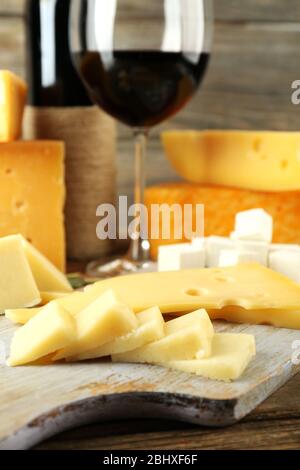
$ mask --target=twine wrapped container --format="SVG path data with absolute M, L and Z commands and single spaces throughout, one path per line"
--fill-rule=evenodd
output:
M 69 259 L 88 261 L 111 253 L 114 247 L 114 242 L 109 240 L 101 241 L 96 237 L 96 228 L 98 220 L 96 216 L 96 208 L 103 203 L 109 203 L 114 204 L 116 199 L 116 127 L 114 121 L 96 106 L 59 108 L 51 107 L 35 107 L 27 106 L 24 121 L 24 139 L 34 139 L 63 140 L 66 145 L 66 177 L 67 197 L 65 213 L 66 236 L 67 242 L 67 255 Z

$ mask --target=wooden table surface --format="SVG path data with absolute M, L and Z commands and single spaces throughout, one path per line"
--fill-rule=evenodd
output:
M 135 420 L 95 424 L 63 433 L 40 445 L 35 449 L 50 450 L 165 450 L 235 449 L 270 449 L 274 450 L 285 449 L 300 449 L 300 373 L 279 390 L 242 421 L 231 427 L 219 429 L 212 429 L 176 422 L 153 420 Z

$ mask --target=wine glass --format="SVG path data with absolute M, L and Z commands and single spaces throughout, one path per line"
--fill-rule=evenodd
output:
M 135 141 L 135 204 L 141 205 L 144 201 L 146 144 L 149 131 L 156 125 L 164 121 L 178 112 L 184 107 L 198 89 L 207 67 L 212 39 L 213 20 L 212 0 L 71 0 L 70 43 L 73 60 L 81 78 L 92 100 L 111 116 L 132 128 Z M 131 243 L 129 251 L 125 257 L 106 264 L 100 261 L 93 262 L 88 267 L 88 273 L 96 277 L 104 277 L 143 270 L 154 270 L 150 257 L 150 244 L 137 230 L 131 234 Z

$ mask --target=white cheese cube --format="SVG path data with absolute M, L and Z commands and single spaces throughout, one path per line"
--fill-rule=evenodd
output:
M 199 248 L 195 247 L 188 243 L 182 243 L 184 244 L 179 244 L 160 246 L 158 252 L 158 271 L 162 272 L 165 271 L 177 271 L 182 269 L 203 268 L 205 265 L 205 251 L 204 246 Z
M 222 250 L 220 254 L 219 259 L 218 267 L 225 267 L 234 266 L 245 263 L 258 262 L 258 257 L 256 252 L 254 251 L 244 251 L 240 252 L 236 249 L 231 249 L 233 250 Z
M 273 218 L 263 209 L 253 209 L 251 210 L 243 211 L 236 214 L 235 223 L 235 230 L 231 236 L 232 239 L 265 241 L 266 242 L 271 243 L 273 235 Z
M 285 275 L 294 281 L 300 283 L 300 252 L 294 251 L 283 250 L 281 251 L 274 251 L 269 253 L 269 267 L 273 270 Z
M 191 244 L 193 248 L 201 249 L 205 250 L 205 238 L 203 237 L 196 237 L 191 240 Z
M 248 262 L 256 262 L 264 266 L 268 266 L 268 254 L 270 245 L 266 242 L 259 241 L 245 240 L 238 240 L 234 243 L 239 253 L 248 253 Z
M 235 243 L 227 237 L 215 236 L 211 236 L 206 239 L 206 266 L 210 268 L 219 266 L 219 259 L 221 251 L 226 250 L 230 250 L 235 248 Z

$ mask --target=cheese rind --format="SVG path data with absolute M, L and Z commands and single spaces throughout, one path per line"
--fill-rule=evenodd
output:
M 31 363 L 64 347 L 76 338 L 76 325 L 72 316 L 62 308 L 53 303 L 49 303 L 45 308 L 41 310 L 39 314 L 33 318 L 16 332 L 12 340 L 10 356 L 8 363 L 11 366 L 17 366 Z
M 28 88 L 26 83 L 20 78 L 10 71 L 2 70 L 0 72 L 0 142 L 8 142 L 16 140 L 21 137 L 22 129 L 22 123 Z
M 45 291 L 70 292 L 73 290 L 67 278 L 63 273 L 29 242 L 25 238 L 20 236 L 21 241 L 23 245 L 25 252 L 38 287 L 40 291 Z
M 255 355 L 255 340 L 252 335 L 242 334 L 235 334 L 221 333 L 214 336 L 212 343 L 212 353 L 211 357 L 203 359 L 197 359 L 186 361 L 173 361 L 161 363 L 162 366 L 197 375 L 213 380 L 228 381 L 233 381 L 238 379 L 243 373 L 249 364 L 251 360 Z
M 40 295 L 20 240 L 18 237 L 10 236 L 8 237 L 0 238 L 0 313 L 3 313 L 7 309 L 13 309 L 38 305 L 40 302 Z
M 164 273 L 146 273 L 119 277 L 101 281 L 86 288 L 86 292 L 100 294 L 111 288 L 135 311 L 139 312 L 156 304 L 163 313 L 189 312 L 198 308 L 215 309 L 220 309 L 226 306 L 236 305 L 248 309 L 300 309 L 300 286 L 284 276 L 258 264 L 243 264 L 237 266 L 225 268 L 198 269 Z
M 77 328 L 77 335 L 76 340 L 61 351 L 55 356 L 54 360 L 59 360 L 70 357 L 76 356 L 84 352 L 101 346 L 104 344 L 113 340 L 117 337 L 124 335 L 137 328 L 138 324 L 136 316 L 130 308 L 119 300 L 112 290 L 108 290 L 103 295 L 98 296 L 97 300 L 93 302 L 74 316 Z
M 153 307 L 143 312 L 136 314 L 138 322 L 138 327 L 134 330 L 126 335 L 118 338 L 100 347 L 82 354 L 72 359 L 73 360 L 84 360 L 109 356 L 109 355 L 122 353 L 134 350 L 154 341 L 161 339 L 165 333 L 165 323 L 162 315 L 158 307 Z
M 194 183 L 204 183 L 264 191 L 288 191 L 300 189 L 300 163 L 299 159 L 300 139 L 300 132 L 243 131 L 220 131 L 198 131 L 200 132 L 170 131 L 162 134 L 162 141 L 168 158 L 178 174 L 185 179 Z
M 155 363 L 159 363 L 163 361 L 178 360 L 185 360 L 197 357 L 206 357 L 210 355 L 211 351 L 211 344 L 214 333 L 212 324 L 205 310 L 202 309 L 175 319 L 170 321 L 165 324 L 165 336 L 161 339 L 153 342 L 138 349 L 120 354 L 113 354 L 112 357 L 113 362 Z
M 11 143 L 0 144 L 0 187 L 1 209 L 0 237 L 15 234 L 21 234 L 29 241 L 61 271 L 65 271 L 65 243 L 64 220 L 65 187 L 64 178 L 64 142 L 46 141 L 19 141 Z

